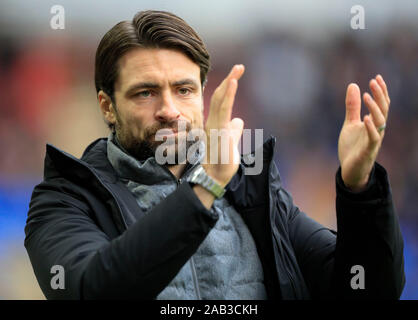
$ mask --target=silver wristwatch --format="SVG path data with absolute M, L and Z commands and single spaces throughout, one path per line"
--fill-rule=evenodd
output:
M 200 164 L 189 176 L 186 180 L 187 181 L 194 184 L 198 184 L 200 185 L 211 193 L 217 198 L 222 198 L 225 193 L 225 189 L 216 182 L 210 177 L 207 175 L 204 169 Z

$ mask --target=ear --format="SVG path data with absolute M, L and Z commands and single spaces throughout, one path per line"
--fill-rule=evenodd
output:
M 116 122 L 116 111 L 114 107 L 111 99 L 104 91 L 100 90 L 98 94 L 98 99 L 100 108 L 103 115 L 106 123 L 109 124 L 115 124 Z

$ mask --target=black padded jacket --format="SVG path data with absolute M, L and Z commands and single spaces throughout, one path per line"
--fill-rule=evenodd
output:
M 216 222 L 199 200 L 188 182 L 179 182 L 178 188 L 145 215 L 140 209 L 134 197 L 120 180 L 107 158 L 107 139 L 101 138 L 92 143 L 78 159 L 48 144 L 45 160 L 44 180 L 34 188 L 29 208 L 24 243 L 41 289 L 47 299 L 154 299 L 168 284 L 197 249 Z M 336 208 L 338 233 L 314 221 L 294 205 L 291 195 L 284 189 L 274 160 L 275 138 L 271 137 L 263 144 L 263 171 L 258 175 L 244 175 L 245 161 L 241 162 L 238 171 L 227 186 L 225 195 L 242 216 L 254 239 L 263 268 L 268 299 L 399 299 L 405 283 L 403 248 L 403 241 L 385 169 L 376 162 L 366 190 L 356 194 L 349 191 L 342 182 L 340 168 L 336 173 Z M 55 265 L 63 266 L 65 285 L 64 289 L 53 289 L 51 282 L 54 274 L 50 269 Z M 359 265 L 364 269 L 364 288 L 352 289 L 353 266 Z

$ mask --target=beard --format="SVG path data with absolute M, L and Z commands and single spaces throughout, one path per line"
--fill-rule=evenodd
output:
M 143 161 L 151 157 L 155 157 L 157 148 L 167 140 L 172 142 L 167 150 L 170 154 L 174 153 L 175 164 L 182 163 L 186 159 L 181 155 L 186 155 L 188 150 L 196 141 L 189 141 L 186 139 L 187 135 L 192 128 L 192 124 L 188 122 L 175 120 L 176 121 L 164 122 L 159 122 L 149 127 L 145 128 L 142 139 L 133 137 L 131 133 L 122 126 L 118 120 L 115 129 L 115 134 L 119 143 L 125 150 L 129 154 L 139 161 Z M 157 132 L 163 129 L 169 129 L 175 132 L 179 131 L 174 137 L 166 137 L 166 140 L 160 141 L 156 140 Z M 180 144 L 179 139 L 184 140 Z M 181 128 L 186 130 L 184 131 L 180 131 Z

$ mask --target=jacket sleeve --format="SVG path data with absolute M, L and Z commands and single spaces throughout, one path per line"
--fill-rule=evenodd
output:
M 312 297 L 316 299 L 399 299 L 401 295 L 405 282 L 403 248 L 403 241 L 397 216 L 392 200 L 391 191 L 386 171 L 381 165 L 375 163 L 367 188 L 362 193 L 352 193 L 345 187 L 341 177 L 341 169 L 339 168 L 336 175 L 336 208 L 338 233 L 323 226 L 309 217 L 294 206 L 290 195 L 286 191 L 281 191 L 281 196 L 291 203 L 288 215 L 288 224 L 290 237 L 304 278 Z
M 47 299 L 130 299 L 134 298 L 153 299 L 175 276 L 197 249 L 217 220 L 217 216 L 205 208 L 187 182 L 181 184 L 178 189 L 168 196 L 121 235 L 112 239 L 100 229 L 93 219 L 88 205 L 81 197 L 62 188 L 51 182 L 43 182 L 35 188 L 31 200 L 25 232 L 25 245 L 35 273 L 41 288 Z M 51 285 L 54 275 L 50 270 L 55 264 L 63 267 L 65 278 L 63 289 L 53 289 Z

